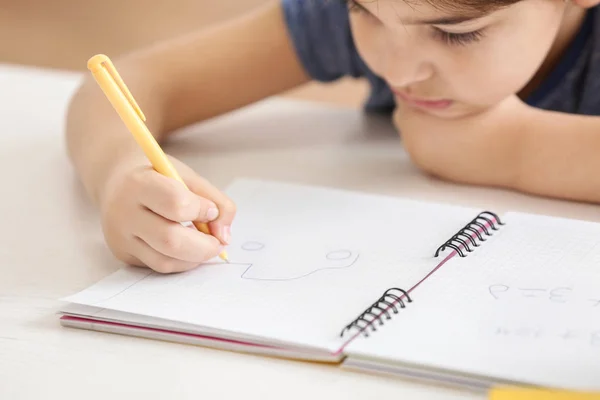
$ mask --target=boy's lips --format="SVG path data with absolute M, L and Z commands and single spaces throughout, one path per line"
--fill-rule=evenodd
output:
M 453 102 L 452 100 L 444 99 L 426 99 L 410 96 L 403 92 L 394 90 L 394 92 L 401 100 L 414 107 L 423 109 L 436 110 L 442 110 L 447 108 L 451 106 Z

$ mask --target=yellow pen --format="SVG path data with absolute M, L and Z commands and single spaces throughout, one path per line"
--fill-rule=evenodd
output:
M 145 124 L 146 118 L 112 63 L 106 55 L 98 54 L 89 59 L 87 66 L 98 84 L 142 149 L 156 171 L 165 176 L 175 179 L 180 182 L 187 188 L 187 186 L 161 148 Z M 194 226 L 200 231 L 206 234 L 211 234 L 206 223 L 193 222 Z M 227 254 L 224 250 L 219 256 L 223 260 L 228 261 Z
M 491 389 L 488 399 L 491 400 L 600 400 L 600 392 L 580 392 L 560 390 L 550 390 L 538 388 L 503 387 Z

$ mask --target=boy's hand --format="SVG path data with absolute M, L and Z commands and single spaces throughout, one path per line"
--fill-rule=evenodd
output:
M 147 266 L 160 273 L 171 273 L 189 270 L 219 254 L 230 239 L 230 227 L 236 212 L 235 205 L 230 199 L 184 164 L 171 157 L 173 164 L 189 188 L 189 190 L 175 180 L 164 176 L 147 166 L 120 166 L 112 175 L 103 192 L 100 205 L 104 235 L 108 245 L 115 256 L 121 260 L 130 264 L 141 266 Z M 184 227 L 180 222 L 197 221 L 208 223 L 212 235 L 203 234 L 194 227 Z
M 509 187 L 513 187 L 518 177 L 520 167 L 521 147 L 519 143 L 525 120 L 528 116 L 530 108 L 516 96 L 511 96 L 496 106 L 474 115 L 453 119 L 442 119 L 405 106 L 398 107 L 394 114 L 394 122 L 402 138 L 404 147 L 416 165 L 430 174 L 452 181 L 469 184 Z

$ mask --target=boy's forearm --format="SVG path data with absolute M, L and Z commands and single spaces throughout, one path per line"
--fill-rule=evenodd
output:
M 600 203 L 600 117 L 576 115 L 552 112 L 532 108 L 530 117 L 523 123 L 520 142 L 518 171 L 515 184 L 516 189 L 534 194 L 578 201 Z
M 158 141 L 180 128 L 221 114 L 306 82 L 308 78 L 301 66 L 287 35 L 280 2 L 272 1 L 248 15 L 223 24 L 133 52 L 124 58 L 112 61 L 147 117 L 146 124 Z M 114 167 L 120 165 L 123 159 L 139 162 L 146 162 L 130 134 L 94 80 L 90 76 L 72 101 L 67 121 L 67 143 L 70 156 L 89 193 L 97 200 L 101 188 Z M 137 153 L 138 158 L 130 156 Z
M 124 160 L 141 165 L 148 163 L 140 149 L 114 109 L 92 77 L 87 77 L 81 87 L 70 102 L 66 124 L 66 142 L 68 154 L 86 190 L 95 202 L 99 200 L 101 189 L 113 170 L 121 165 Z M 161 141 L 164 135 L 161 125 L 161 106 L 157 102 L 157 97 L 152 96 L 149 89 L 144 87 L 143 80 L 128 73 L 128 68 L 120 68 L 119 71 L 135 95 L 137 101 L 147 115 L 152 116 L 145 122 L 157 140 Z

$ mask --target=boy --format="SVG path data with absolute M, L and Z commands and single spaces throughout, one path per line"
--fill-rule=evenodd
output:
M 153 116 L 148 127 L 160 142 L 176 129 L 234 109 L 313 80 L 330 81 L 346 75 L 369 79 L 372 91 L 365 108 L 391 112 L 410 156 L 421 169 L 454 182 L 503 187 L 534 194 L 600 203 L 600 107 L 600 34 L 595 7 L 600 0 L 356 0 L 345 3 L 340 0 L 280 0 L 237 20 L 129 54 L 114 63 L 145 113 Z M 230 239 L 230 226 L 235 215 L 235 205 L 225 195 L 178 160 L 172 160 L 192 192 L 152 170 L 113 109 L 92 80 L 88 79 L 73 98 L 68 117 L 67 136 L 69 154 L 87 190 L 101 210 L 105 239 L 116 257 L 127 263 L 149 267 L 164 273 L 188 270 L 217 255 Z M 179 222 L 191 220 L 207 221 L 215 237 L 182 226 Z

